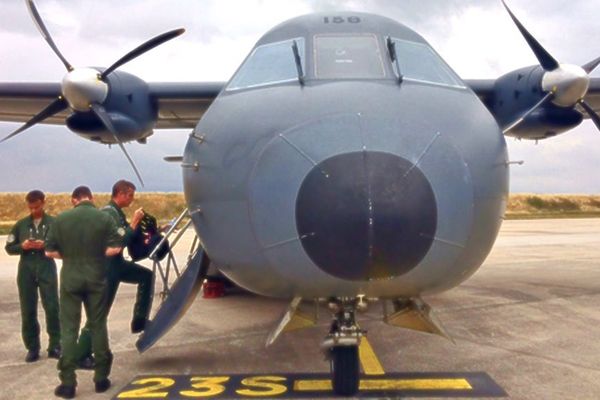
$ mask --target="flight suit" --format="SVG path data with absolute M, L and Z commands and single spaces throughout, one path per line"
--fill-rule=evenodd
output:
M 133 319 L 148 319 L 152 300 L 153 274 L 151 270 L 129 261 L 125 260 L 122 251 L 120 254 L 108 258 L 108 313 L 113 303 L 120 283 L 121 282 L 137 284 L 137 292 L 133 315 Z M 110 215 L 119 228 L 123 229 L 125 233 L 123 237 L 122 246 L 126 248 L 135 232 L 130 226 L 122 209 L 111 200 L 102 210 L 108 215 Z M 91 355 L 91 344 L 88 324 L 86 324 L 81 333 L 78 346 L 79 358 L 81 360 Z
M 74 208 L 59 215 L 50 229 L 46 242 L 46 251 L 57 251 L 61 254 L 63 261 L 61 272 L 60 299 L 60 319 L 62 335 L 61 343 L 63 352 L 58 364 L 61 383 L 68 386 L 76 385 L 77 349 L 77 340 L 81 319 L 81 306 L 84 306 L 91 335 L 91 342 L 96 362 L 95 366 L 94 383 L 108 378 L 112 363 L 112 355 L 109 348 L 107 328 L 107 275 L 105 251 L 107 247 L 120 247 L 124 233 L 123 229 L 118 229 L 112 218 L 97 209 L 91 202 L 83 201 Z
M 18 221 L 13 227 L 8 237 L 5 248 L 7 253 L 11 255 L 21 255 L 18 266 L 17 281 L 20 303 L 22 327 L 22 337 L 27 351 L 40 351 L 40 328 L 37 317 L 38 291 L 39 291 L 46 318 L 46 328 L 49 338 L 48 351 L 56 349 L 60 346 L 60 331 L 58 297 L 57 274 L 56 265 L 54 260 L 45 256 L 44 250 L 26 250 L 22 249 L 22 243 L 28 239 L 39 240 L 45 240 L 46 236 L 54 218 L 44 213 L 38 226 L 36 227 L 31 216 L 26 217 Z

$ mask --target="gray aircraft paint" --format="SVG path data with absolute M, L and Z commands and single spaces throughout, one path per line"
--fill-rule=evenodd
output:
M 245 90 L 223 91 L 215 100 L 198 124 L 185 149 L 184 166 L 197 164 L 198 168 L 184 167 L 183 177 L 186 200 L 192 212 L 194 224 L 213 263 L 237 284 L 260 294 L 279 297 L 299 296 L 306 297 L 352 296 L 359 294 L 378 297 L 400 297 L 440 291 L 456 286 L 475 272 L 490 251 L 500 226 L 508 192 L 508 164 L 505 141 L 494 118 L 471 90 L 406 80 L 398 85 L 390 62 L 385 63 L 387 78 L 376 80 L 314 80 L 312 68 L 312 34 L 324 32 L 368 32 L 377 34 L 381 49 L 387 36 L 425 43 L 419 35 L 397 22 L 373 14 L 337 14 L 344 18 L 359 16 L 360 24 L 323 24 L 324 14 L 305 16 L 283 23 L 266 34 L 256 46 L 304 36 L 307 50 L 304 87 L 295 81 Z M 410 161 L 428 180 L 434 193 L 437 207 L 437 226 L 431 246 L 417 266 L 401 275 L 382 280 L 353 281 L 334 277 L 317 266 L 306 253 L 298 236 L 295 208 L 300 187 L 315 166 L 335 156 L 364 151 L 389 153 Z

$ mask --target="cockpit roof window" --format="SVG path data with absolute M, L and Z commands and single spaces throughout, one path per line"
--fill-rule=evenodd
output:
M 256 48 L 240 68 L 232 79 L 226 90 L 236 90 L 297 80 L 298 78 L 298 72 L 294 56 L 293 45 L 294 40 L 297 44 L 303 70 L 305 70 L 305 42 L 304 38 L 297 38 L 279 42 L 266 44 Z
M 404 79 L 456 87 L 465 87 L 461 80 L 443 60 L 429 45 L 395 38 L 392 38 L 400 66 L 400 72 Z
M 375 34 L 323 34 L 314 36 L 314 62 L 315 78 L 320 79 L 379 79 L 385 77 L 385 69 L 383 64 L 381 48 Z

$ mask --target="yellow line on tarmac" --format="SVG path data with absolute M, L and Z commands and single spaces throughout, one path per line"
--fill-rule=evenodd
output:
M 359 349 L 359 356 L 360 360 L 363 370 L 366 375 L 384 375 L 385 372 L 372 347 L 366 337 L 362 337 Z
M 294 385 L 293 390 L 296 391 L 329 391 L 333 390 L 333 388 L 331 380 L 325 379 L 321 380 L 314 379 L 310 380 L 298 380 L 294 381 Z
M 470 390 L 473 388 L 466 379 L 457 379 L 363 379 L 360 381 L 359 390 L 367 391 L 384 390 Z M 329 391 L 333 390 L 331 380 L 298 380 L 294 382 L 294 391 Z
M 372 380 L 360 380 L 360 390 L 469 390 L 473 388 L 466 379 L 390 379 Z

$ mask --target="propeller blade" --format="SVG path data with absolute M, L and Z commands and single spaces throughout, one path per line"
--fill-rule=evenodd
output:
M 34 125 L 41 122 L 50 117 L 64 110 L 68 107 L 68 104 L 61 95 L 40 112 L 34 116 L 22 126 L 1 140 L 0 139 L 0 143 L 1 143 L 13 137 L 29 128 Z
M 170 31 L 169 31 L 159 35 L 149 40 L 128 53 L 117 61 L 102 73 L 101 78 L 102 80 L 116 69 L 146 52 L 180 35 L 185 32 L 185 29 L 182 28 Z
M 132 160 L 118 136 L 118 133 L 115 128 L 108 114 L 105 109 L 100 105 L 95 103 L 91 105 L 91 107 L 94 113 L 98 116 L 105 126 L 112 134 L 115 140 L 125 155 L 133 169 L 139 180 L 143 188 L 144 187 L 144 183 L 142 178 L 133 160 Z
M 503 134 L 505 134 L 519 125 L 532 113 L 548 101 L 554 96 L 554 92 L 548 92 L 542 99 L 526 112 L 523 114 L 516 120 L 510 124 L 503 128 Z
M 37 28 L 43 37 L 55 53 L 60 59 L 63 63 L 69 72 L 73 70 L 72 66 L 61 53 L 56 45 L 53 40 L 49 32 L 46 28 L 41 17 L 34 4 L 33 0 L 27 0 L 26 4 L 32 18 Z
M 501 1 L 508 12 L 511 18 L 516 25 L 523 36 L 534 53 L 540 64 L 546 71 L 551 71 L 559 67 L 559 64 L 543 47 L 526 29 L 520 22 L 512 12 L 507 5 L 504 0 Z
M 582 66 L 583 71 L 584 70 L 589 74 L 594 71 L 596 67 L 600 64 L 600 57 L 599 57 L 594 60 Z
M 154 317 L 136 343 L 137 350 L 142 353 L 151 347 L 178 322 L 190 306 L 200 290 L 207 274 L 210 260 L 202 247 L 200 246 L 188 263 L 188 266 L 172 286 L 167 298 L 165 300 Z
M 582 99 L 579 103 L 585 110 L 588 114 L 600 132 L 600 116 L 595 112 L 593 108 Z

